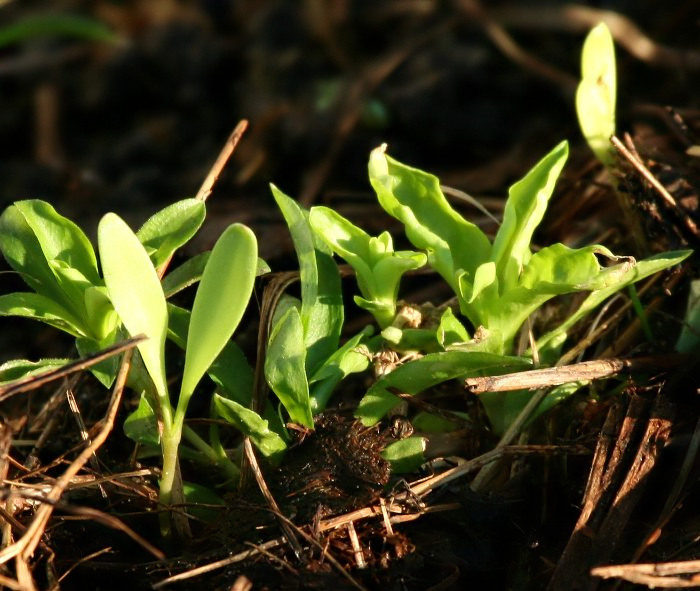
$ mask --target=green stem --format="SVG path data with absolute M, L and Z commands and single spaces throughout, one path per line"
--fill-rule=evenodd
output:
M 192 428 L 185 425 L 183 429 L 183 436 L 189 443 L 205 455 L 208 460 L 213 463 L 226 474 L 227 478 L 235 482 L 240 478 L 240 470 L 226 455 L 223 449 L 218 450 L 210 445 L 195 432 Z
M 162 476 L 160 481 L 159 500 L 164 509 L 169 509 L 172 503 L 174 493 L 176 498 L 182 496 L 182 491 L 173 490 L 179 484 L 181 487 L 181 480 L 177 474 L 179 469 L 178 462 L 178 451 L 181 435 L 181 429 L 172 424 L 168 425 L 163 416 L 163 432 L 161 438 L 161 445 L 163 460 Z M 162 513 L 162 517 L 160 521 L 161 532 L 164 537 L 169 537 L 171 533 L 169 513 Z

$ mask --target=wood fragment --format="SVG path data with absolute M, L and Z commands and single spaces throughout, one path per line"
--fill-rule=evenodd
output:
M 499 376 L 465 378 L 464 383 L 466 388 L 473 393 L 513 391 L 523 389 L 536 389 L 554 386 L 574 382 L 613 377 L 624 371 L 632 372 L 637 371 L 651 370 L 655 371 L 672 369 L 684 365 L 688 359 L 687 355 L 671 354 L 661 356 L 632 358 L 628 359 L 618 358 L 588 361 L 570 365 L 512 373 Z
M 355 529 L 353 521 L 350 521 L 346 526 L 357 568 L 360 569 L 365 569 L 367 565 L 363 553 L 357 533 Z

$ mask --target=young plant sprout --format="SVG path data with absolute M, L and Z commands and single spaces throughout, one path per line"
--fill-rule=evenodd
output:
M 160 483 L 160 502 L 167 507 L 185 502 L 178 461 L 178 453 L 187 407 L 198 383 L 227 343 L 240 321 L 250 299 L 257 266 L 257 241 L 251 230 L 240 224 L 233 224 L 226 229 L 217 241 L 206 264 L 194 301 L 188 330 L 184 370 L 177 404 L 172 408 L 165 372 L 165 344 L 168 326 L 168 314 L 165 296 L 154 266 L 139 239 L 116 214 L 107 214 L 98 226 L 98 243 L 107 291 L 119 317 L 130 335 L 144 334 L 150 338 L 139 344 L 139 351 L 152 382 L 152 396 L 146 389 L 146 398 L 156 412 L 160 429 L 160 442 L 163 460 L 162 477 Z M 175 523 L 181 535 L 187 531 L 183 517 L 175 513 Z M 227 464 L 231 477 L 237 474 L 237 468 L 229 460 Z M 169 521 L 162 520 L 164 535 L 169 533 Z
M 367 425 L 376 423 L 399 402 L 393 391 L 414 394 L 448 379 L 478 375 L 484 372 L 501 373 L 527 367 L 531 362 L 530 357 L 514 357 L 513 341 L 524 322 L 546 302 L 555 296 L 577 292 L 591 293 L 577 311 L 550 332 L 536 341 L 541 361 L 554 361 L 569 327 L 615 292 L 651 274 L 677 264 L 689 255 L 690 251 L 670 252 L 637 262 L 630 257 L 617 257 L 601 244 L 574 249 L 561 244 L 554 244 L 532 252 L 531 245 L 533 234 L 543 218 L 557 179 L 567 158 L 568 146 L 562 141 L 510 189 L 502 223 L 493 242 L 475 225 L 462 217 L 447 201 L 435 176 L 403 164 L 388 156 L 384 145 L 372 151 L 369 163 L 370 181 L 383 208 L 404 224 L 407 238 L 427 256 L 427 262 L 454 290 L 462 316 L 468 323 L 462 325 L 452 313 L 445 313 L 438 327 L 432 329 L 432 342 L 442 345 L 440 350 L 419 356 L 377 380 L 359 404 L 356 415 Z M 369 249 L 370 239 L 349 222 L 323 208 L 313 208 L 310 217 L 315 231 L 336 252 L 356 268 L 362 298 L 358 303 L 363 306 L 373 296 L 368 285 L 382 285 L 390 288 L 382 300 L 384 310 L 396 309 L 396 269 L 378 265 L 376 250 Z M 502 433 L 529 398 L 521 392 L 482 394 L 481 398 L 494 430 Z M 569 386 L 553 391 L 538 413 L 573 391 Z M 445 326 L 454 334 L 463 334 L 463 341 L 444 341 Z M 611 266 L 600 266 L 599 257 L 610 260 Z M 393 255 L 385 250 L 386 261 Z

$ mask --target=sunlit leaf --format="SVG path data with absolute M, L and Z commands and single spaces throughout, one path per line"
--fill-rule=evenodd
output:
M 257 242 L 252 230 L 241 224 L 232 224 L 221 235 L 215 244 L 203 273 L 194 301 L 190 319 L 179 406 L 185 407 L 198 382 L 219 354 L 237 327 L 247 307 L 252 291 L 257 265 Z
M 59 368 L 74 361 L 73 359 L 57 358 L 49 358 L 36 361 L 31 361 L 23 359 L 17 359 L 8 361 L 0 365 L 0 384 L 7 384 L 20 379 L 42 373 Z
M 129 334 L 133 336 L 144 334 L 149 338 L 137 345 L 149 374 L 162 401 L 168 400 L 164 360 L 164 348 L 167 331 L 168 317 L 165 298 L 155 269 L 141 242 L 124 221 L 115 214 L 109 212 L 101 220 L 98 227 L 98 241 L 100 257 L 107 291 L 116 311 Z
M 400 279 L 405 272 L 419 268 L 426 263 L 426 254 L 408 251 L 395 252 L 391 237 L 386 231 L 378 237 L 372 237 L 330 208 L 322 207 L 313 207 L 309 215 L 309 221 L 316 234 L 329 245 L 331 249 L 353 267 L 362 296 L 355 298 L 356 303 L 373 314 L 381 328 L 389 327 L 395 316 Z
M 205 219 L 206 211 L 204 201 L 192 198 L 176 202 L 157 212 L 146 221 L 136 234 L 148 253 L 156 269 L 170 258 L 177 248 L 181 247 L 193 237 Z
M 94 250 L 90 242 L 82 230 L 72 221 L 57 213 L 51 205 L 41 200 L 26 200 L 13 203 L 34 233 L 41 247 L 46 260 L 60 262 L 66 267 L 77 269 L 89 283 L 94 285 L 99 283 L 99 278 Z
M 303 328 L 299 311 L 294 307 L 290 307 L 282 318 L 275 324 L 269 338 L 265 362 L 265 377 L 270 387 L 278 397 L 289 414 L 291 420 L 296 423 L 310 428 L 314 427 L 305 362 L 306 351 L 303 340 Z
M 612 295 L 629 285 L 653 274 L 676 265 L 692 254 L 690 250 L 672 251 L 655 255 L 625 267 L 622 273 L 616 275 L 616 282 L 604 288 L 591 292 L 578 309 L 555 329 L 542 336 L 537 342 L 538 350 L 543 351 L 561 341 L 571 327 Z
M 320 364 L 337 349 L 343 322 L 343 306 L 339 272 L 330 250 L 323 242 L 315 238 L 308 220 L 308 213 L 295 201 L 287 196 L 276 187 L 271 185 L 273 195 L 284 217 L 290 231 L 299 263 L 301 287 L 301 319 L 304 331 L 303 338 L 307 350 L 306 359 L 306 366 L 309 373 L 313 373 Z
M 400 366 L 377 381 L 367 392 L 360 402 L 355 414 L 366 426 L 373 425 L 402 400 L 392 392 L 400 392 L 407 395 L 416 394 L 430 387 L 452 379 L 484 375 L 497 375 L 531 367 L 531 361 L 524 358 L 477 352 L 450 351 L 430 354 Z
M 0 316 L 16 316 L 28 318 L 43 322 L 77 337 L 83 334 L 82 323 L 66 309 L 50 298 L 40 294 L 29 292 L 16 292 L 0 296 Z
M 614 156 L 611 148 L 610 139 L 615 133 L 616 85 L 616 67 L 614 43 L 607 25 L 600 23 L 590 31 L 584 43 L 581 60 L 581 79 L 576 94 L 576 107 L 580 128 L 589 145 L 599 160 L 607 166 L 612 165 Z
M 491 259 L 496 265 L 501 295 L 516 284 L 523 268 L 530 258 L 530 244 L 535 230 L 542 220 L 557 180 L 568 156 L 568 143 L 564 140 L 543 158 L 520 180 L 511 186 L 505 207 L 503 220 L 494 240 Z
M 383 208 L 404 224 L 407 237 L 417 248 L 424 249 L 428 255 L 428 262 L 458 294 L 457 276 L 460 269 L 472 277 L 479 265 L 489 260 L 491 245 L 485 234 L 474 224 L 466 220 L 452 208 L 442 193 L 437 177 L 398 162 L 385 154 L 385 146 L 381 146 L 371 153 L 369 164 L 370 181 Z M 469 313 L 469 306 L 465 304 L 465 313 Z

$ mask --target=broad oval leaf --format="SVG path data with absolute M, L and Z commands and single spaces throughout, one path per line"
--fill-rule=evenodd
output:
M 309 390 L 305 366 L 306 351 L 303 339 L 303 328 L 299 311 L 296 307 L 290 307 L 284 315 L 275 325 L 269 338 L 264 367 L 266 380 L 289 414 L 291 420 L 296 423 L 312 429 L 314 427 Z
M 237 223 L 228 227 L 217 241 L 206 264 L 193 304 L 188 331 L 185 363 L 180 398 L 177 407 L 186 406 L 198 382 L 219 354 L 237 327 L 246 309 L 252 292 L 257 266 L 257 242 L 254 234 L 248 227 Z
M 205 218 L 206 210 L 204 202 L 197 199 L 191 198 L 176 202 L 157 212 L 145 222 L 136 234 L 148 253 L 156 269 L 168 260 L 175 250 L 183 245 L 191 239 L 200 227 Z
M 610 31 L 605 23 L 600 23 L 590 31 L 584 43 L 581 60 L 581 79 L 576 94 L 576 107 L 580 128 L 590 147 L 600 161 L 607 166 L 612 165 L 614 157 L 609 138 L 615 134 L 616 84 L 616 67 L 614 43 Z
M 94 285 L 99 283 L 96 258 L 92 245 L 82 230 L 73 222 L 60 214 L 48 203 L 41 200 L 23 200 L 14 204 L 34 233 L 40 245 L 47 261 L 58 261 L 68 267 L 76 269 L 85 277 L 88 282 Z
M 115 214 L 109 212 L 101 220 L 98 227 L 98 245 L 105 283 L 111 301 L 124 326 L 131 335 L 145 334 L 148 338 L 137 345 L 161 401 L 168 401 L 164 359 L 164 348 L 167 331 L 168 317 L 166 302 L 160 282 L 154 267 L 141 242 L 124 221 Z

